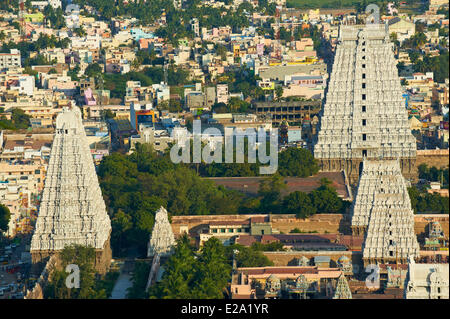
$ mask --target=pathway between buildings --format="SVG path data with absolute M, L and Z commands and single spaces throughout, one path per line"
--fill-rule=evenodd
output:
M 121 272 L 119 277 L 112 291 L 110 299 L 126 299 L 127 289 L 132 286 L 132 279 L 130 274 L 129 273 L 134 270 L 134 268 L 135 264 L 134 259 L 127 259 L 121 268 Z

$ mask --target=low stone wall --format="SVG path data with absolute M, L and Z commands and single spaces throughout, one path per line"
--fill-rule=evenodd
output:
M 58 262 L 58 260 L 57 256 L 53 255 L 48 259 L 48 260 L 44 268 L 35 285 L 32 290 L 27 290 L 24 299 L 43 299 L 44 297 L 43 292 L 47 283 L 49 278 L 56 267 Z
M 362 260 L 362 252 L 360 251 L 301 251 L 293 251 L 291 252 L 262 252 L 266 257 L 274 263 L 274 266 L 292 266 L 296 265 L 296 261 L 301 257 L 304 256 L 312 261 L 315 256 L 329 256 L 331 260 L 330 265 L 332 267 L 336 267 L 336 263 L 338 259 L 342 256 L 347 256 L 352 260 L 352 264 L 356 265 L 360 265 Z
M 445 168 L 449 166 L 449 149 L 439 149 L 435 150 L 417 150 L 416 162 L 416 166 L 418 169 L 418 166 L 422 164 L 426 164 L 430 167 L 434 166 L 438 168 Z
M 303 232 L 309 232 L 316 231 L 319 233 L 339 233 L 350 234 L 351 219 L 347 215 L 339 214 L 315 214 L 309 218 L 303 219 L 299 219 L 292 215 L 288 218 L 287 215 L 272 215 L 272 227 L 286 234 L 292 230 L 297 228 Z
M 351 216 L 343 214 L 317 214 L 305 219 L 298 219 L 292 214 L 269 215 L 272 224 L 272 228 L 287 234 L 292 230 L 297 228 L 303 232 L 310 232 L 315 231 L 318 233 L 334 233 L 351 234 Z M 252 217 L 265 217 L 268 215 L 262 214 L 256 215 L 212 215 L 190 216 L 172 216 L 172 221 L 171 225 L 175 235 L 180 234 L 180 226 L 188 226 L 189 230 L 200 225 L 206 225 L 213 221 L 245 221 Z M 449 214 L 418 214 L 414 215 L 415 225 L 415 231 L 418 236 L 425 231 L 429 222 L 438 221 L 442 227 L 446 236 L 449 236 Z
M 188 227 L 189 231 L 194 228 L 203 225 L 207 225 L 213 221 L 237 221 L 242 222 L 247 220 L 252 217 L 266 217 L 268 214 L 254 214 L 250 215 L 208 215 L 172 216 L 171 219 L 171 223 L 172 229 L 175 235 L 180 235 L 180 227 L 184 226 Z

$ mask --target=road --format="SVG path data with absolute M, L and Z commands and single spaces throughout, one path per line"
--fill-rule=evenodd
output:
M 29 237 L 22 237 L 21 244 L 12 249 L 12 253 L 5 264 L 2 263 L 0 266 L 0 288 L 4 288 L 9 285 L 14 284 L 14 288 L 4 292 L 0 297 L 0 299 L 5 299 L 14 298 L 18 291 L 24 292 L 23 282 L 20 278 L 27 278 L 29 271 L 29 264 L 21 262 L 21 254 L 25 251 L 26 245 L 29 241 Z M 12 267 L 17 267 L 18 271 L 14 273 L 9 273 L 5 270 Z M 6 256 L 4 252 L 0 255 Z M 8 243 L 9 246 L 12 243 Z
M 130 274 L 134 269 L 135 263 L 134 259 L 127 259 L 124 263 L 121 268 L 121 271 L 118 279 L 117 280 L 110 297 L 109 299 L 126 299 L 127 289 L 132 286 L 132 278 Z

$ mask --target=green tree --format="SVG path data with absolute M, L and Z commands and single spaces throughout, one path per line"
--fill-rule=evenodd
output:
M 11 216 L 9 208 L 7 206 L 0 204 L 0 231 L 6 232 L 9 228 L 10 227 L 8 227 Z
M 237 267 L 258 267 L 273 266 L 273 262 L 272 262 L 259 250 L 253 249 L 250 247 L 246 247 L 239 245 L 233 245 L 228 247 L 228 253 L 230 257 L 234 249 L 239 251 L 236 255 L 236 259 Z
M 344 207 L 343 201 L 338 195 L 335 189 L 328 186 L 320 186 L 319 188 L 311 192 L 310 195 L 312 203 L 316 208 L 318 213 L 337 213 L 341 212 Z
M 84 74 L 88 77 L 96 77 L 100 74 L 101 74 L 103 70 L 101 66 L 97 63 L 92 63 L 94 64 L 89 64 L 87 68 L 85 70 Z
M 284 197 L 283 202 L 283 207 L 286 213 L 292 214 L 296 214 L 297 218 L 306 218 L 310 216 L 316 214 L 317 210 L 308 194 L 299 191 L 295 191 Z
M 74 245 L 70 246 L 67 246 L 60 252 L 61 268 L 54 271 L 44 292 L 44 297 L 47 299 L 103 299 L 107 297 L 107 293 L 105 289 L 96 290 L 96 283 L 94 266 L 95 258 L 95 249 L 92 247 L 86 247 L 78 245 Z M 80 289 L 75 289 L 67 288 L 66 284 L 66 280 L 69 275 L 65 270 L 67 265 L 74 264 L 78 266 L 80 273 Z
M 165 271 L 160 282 L 152 286 L 149 291 L 150 297 L 161 299 L 192 299 L 193 297 L 192 287 L 195 276 L 195 269 L 198 269 L 199 263 L 195 257 L 193 251 L 194 247 L 190 244 L 189 239 L 186 234 L 178 240 L 173 254 L 167 261 L 165 265 Z
M 279 174 L 275 174 L 270 177 L 262 180 L 259 187 L 258 194 L 262 196 L 260 209 L 263 211 L 269 213 L 280 213 L 281 203 L 281 191 L 287 187 L 283 179 Z
M 319 169 L 317 162 L 309 150 L 301 148 L 289 148 L 279 154 L 279 167 L 278 171 L 280 175 L 285 176 L 308 177 L 318 173 Z

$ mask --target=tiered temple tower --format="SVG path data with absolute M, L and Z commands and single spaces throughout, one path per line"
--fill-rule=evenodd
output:
M 363 158 L 374 159 L 395 159 L 399 158 L 402 172 L 409 181 L 415 179 L 416 140 L 411 133 L 404 101 L 402 97 L 402 90 L 396 67 L 397 62 L 394 56 L 393 45 L 389 40 L 389 34 L 385 26 L 376 24 L 364 26 L 340 26 L 339 44 L 337 46 L 332 71 L 327 89 L 326 99 L 322 112 L 318 135 L 314 147 L 314 157 L 318 159 L 322 170 L 327 171 L 345 170 L 352 184 L 356 184 L 362 169 L 361 165 Z
M 99 185 L 91 153 L 82 123 L 80 110 L 76 106 L 72 109 L 63 109 L 56 119 L 56 130 L 51 152 L 40 209 L 31 243 L 31 252 L 33 263 L 39 262 L 50 255 L 62 250 L 66 246 L 75 244 L 85 246 L 95 247 L 96 253 L 95 268 L 100 272 L 106 272 L 110 264 L 111 258 L 110 239 L 111 225 Z
M 334 299 L 352 299 L 352 294 L 348 284 L 348 282 L 344 275 L 345 274 L 341 274 L 338 280 L 333 298 Z
M 156 212 L 155 221 L 148 247 L 148 257 L 158 254 L 162 257 L 170 255 L 175 245 L 175 240 L 171 225 L 170 224 L 168 218 L 168 213 L 166 209 L 161 206 L 159 210 Z
M 356 235 L 366 234 L 363 246 L 363 258 L 364 264 L 392 263 L 397 261 L 405 264 L 409 257 L 414 258 L 419 257 L 419 247 L 414 230 L 414 218 L 405 180 L 401 172 L 398 160 L 364 160 L 362 173 L 354 202 L 352 208 L 353 213 L 352 220 L 352 231 Z

